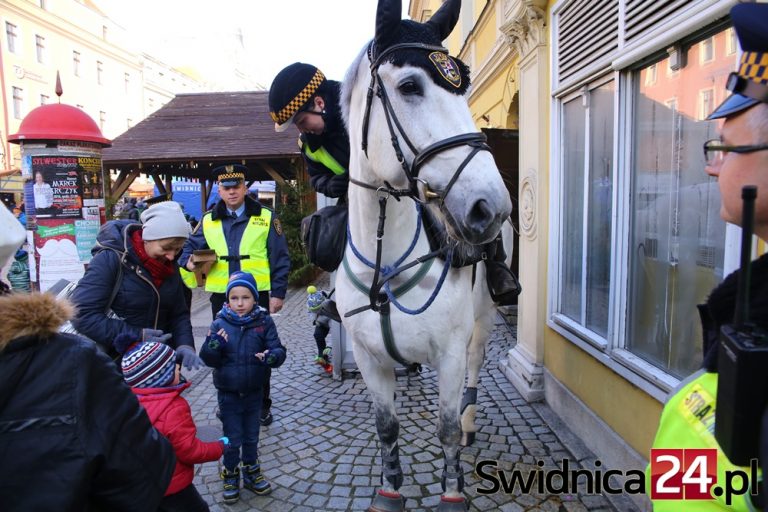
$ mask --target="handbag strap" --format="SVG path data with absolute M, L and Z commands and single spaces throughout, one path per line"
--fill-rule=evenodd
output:
M 105 309 L 105 313 L 109 313 L 112 307 L 114 301 L 121 285 L 123 276 L 123 267 L 124 257 L 119 257 L 118 271 L 117 278 L 109 299 L 109 300 Z

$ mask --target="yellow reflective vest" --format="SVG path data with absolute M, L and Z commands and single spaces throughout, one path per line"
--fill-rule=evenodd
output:
M 179 266 L 179 270 L 181 277 L 182 281 L 188 288 L 193 289 L 197 288 L 197 280 L 194 272 L 191 272 Z
M 272 218 L 272 211 L 266 208 L 261 208 L 260 216 L 251 216 L 240 241 L 239 250 L 239 255 L 248 257 L 239 260 L 241 270 L 253 274 L 259 291 L 271 291 L 270 270 L 267 249 L 267 241 Z M 225 293 L 229 275 L 228 246 L 224 234 L 222 220 L 213 220 L 211 214 L 207 213 L 203 218 L 202 223 L 203 234 L 209 248 L 216 252 L 218 259 L 211 268 L 206 278 L 205 290 L 209 292 Z
M 726 481 L 726 471 L 740 470 L 749 475 L 750 468 L 733 465 L 720 448 L 714 435 L 715 423 L 715 405 L 717 393 L 718 374 L 702 370 L 689 378 L 677 392 L 669 398 L 662 411 L 659 427 L 652 448 L 689 449 L 717 448 L 717 486 L 723 487 Z M 677 512 L 689 510 L 700 512 L 731 511 L 755 511 L 748 493 L 738 496 L 732 496 L 731 506 L 726 505 L 724 494 L 712 500 L 653 500 L 653 512 Z M 650 499 L 652 493 L 650 464 L 646 469 L 646 491 Z M 758 480 L 762 480 L 758 471 Z
M 299 144 L 307 158 L 323 165 L 329 169 L 336 175 L 343 175 L 347 170 L 322 146 L 315 151 L 311 150 L 308 144 L 302 144 L 301 139 L 299 139 Z

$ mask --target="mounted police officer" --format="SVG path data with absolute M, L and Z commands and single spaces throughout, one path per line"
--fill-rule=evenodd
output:
M 349 138 L 342 117 L 340 103 L 340 83 L 326 78 L 318 68 L 310 64 L 296 62 L 286 67 L 277 74 L 270 87 L 269 96 L 270 115 L 275 123 L 275 131 L 282 132 L 294 124 L 300 133 L 299 145 L 308 169 L 312 186 L 317 192 L 345 201 L 349 180 Z M 519 282 L 504 261 L 505 255 L 500 235 L 495 241 L 487 244 L 485 253 L 491 256 L 486 260 L 487 280 L 493 301 L 503 305 L 511 304 L 520 291 Z
M 220 199 L 212 209 L 204 214 L 196 229 L 185 245 L 178 264 L 192 272 L 195 267 L 190 258 L 195 250 L 213 249 L 218 257 L 207 275 L 205 289 L 211 293 L 210 299 L 214 319 L 226 300 L 225 292 L 229 277 L 234 272 L 242 270 L 253 275 L 259 292 L 258 304 L 273 314 L 281 310 L 286 295 L 290 265 L 287 243 L 279 220 L 273 212 L 248 195 L 245 180 L 246 167 L 236 164 L 214 168 L 212 172 L 218 181 Z M 272 421 L 268 374 L 261 416 L 262 424 L 267 425 Z
M 754 233 L 764 241 L 768 241 L 768 4 L 738 4 L 731 9 L 731 18 L 743 52 L 738 71 L 729 76 L 727 87 L 732 93 L 707 119 L 723 119 L 720 139 L 705 142 L 706 172 L 717 179 L 721 195 L 721 216 L 725 221 L 740 225 L 742 221 L 742 188 L 747 185 L 757 186 L 758 192 L 755 206 Z M 664 407 L 652 448 L 688 449 L 717 448 L 718 486 L 727 481 L 726 472 L 751 471 L 748 467 L 738 467 L 729 460 L 717 442 L 715 431 L 718 386 L 724 376 L 718 374 L 718 353 L 721 327 L 734 321 L 737 288 L 741 270 L 730 275 L 710 293 L 706 303 L 699 306 L 704 342 L 704 360 L 702 369 L 685 380 L 670 395 Z M 751 263 L 750 308 L 752 322 L 759 328 L 768 329 L 768 253 Z M 730 506 L 715 489 L 713 501 L 696 501 L 697 510 L 754 510 L 749 494 L 757 494 L 758 489 L 750 488 L 748 494 L 736 496 Z M 764 414 L 761 429 L 759 459 L 764 478 L 768 453 L 768 414 Z M 654 511 L 688 510 L 693 504 L 675 500 L 655 500 Z M 762 488 L 763 500 L 767 493 Z

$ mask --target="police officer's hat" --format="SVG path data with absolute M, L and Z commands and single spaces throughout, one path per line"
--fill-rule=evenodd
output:
M 726 86 L 733 94 L 722 103 L 707 119 L 714 119 L 726 117 L 740 112 L 760 102 L 768 102 L 768 4 L 749 3 L 736 5 L 731 9 L 730 15 L 743 52 L 738 72 L 730 73 Z
M 147 206 L 147 207 L 158 203 L 167 201 L 171 200 L 171 194 L 170 194 L 164 193 L 166 194 L 161 194 L 157 196 L 155 196 L 144 201 Z
M 315 95 L 326 79 L 323 73 L 315 66 L 297 61 L 280 71 L 272 82 L 269 93 L 269 101 L 270 115 L 275 124 L 275 130 L 282 133 L 292 124 L 295 114 L 311 106 L 309 100 Z
M 215 179 L 217 179 L 219 184 L 226 187 L 232 187 L 244 182 L 246 173 L 248 169 L 244 166 L 239 164 L 229 164 L 217 167 L 212 170 L 212 174 Z

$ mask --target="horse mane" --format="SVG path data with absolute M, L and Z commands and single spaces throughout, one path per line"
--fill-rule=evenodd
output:
M 367 42 L 362 48 L 348 69 L 342 82 L 340 99 L 342 116 L 343 122 L 348 132 L 349 130 L 349 112 L 351 101 L 351 96 L 357 82 L 357 78 L 360 61 L 366 54 L 370 42 Z

